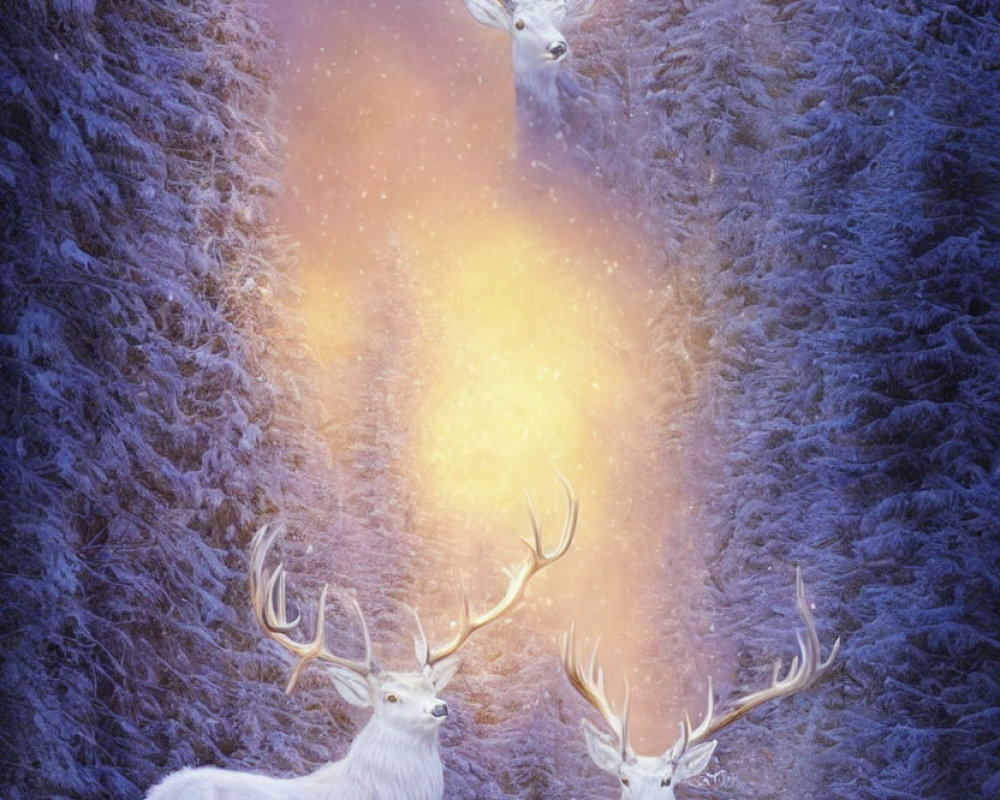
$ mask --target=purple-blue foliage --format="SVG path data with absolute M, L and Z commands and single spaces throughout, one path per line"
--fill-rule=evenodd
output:
M 233 761 L 247 748 L 262 750 L 260 689 L 242 679 L 264 667 L 248 631 L 244 549 L 253 525 L 280 510 L 294 515 L 313 495 L 296 473 L 311 456 L 287 425 L 293 383 L 278 372 L 267 383 L 267 332 L 279 329 L 263 292 L 279 293 L 283 247 L 264 221 L 264 200 L 274 192 L 275 138 L 268 119 L 267 37 L 246 13 L 221 4 L 7 2 L 2 5 L 0 187 L 3 228 L 0 324 L 3 492 L 2 669 L 0 794 L 11 800 L 24 797 L 137 797 L 169 764 Z

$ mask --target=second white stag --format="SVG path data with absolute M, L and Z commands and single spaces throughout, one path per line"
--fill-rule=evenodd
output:
M 322 662 L 341 697 L 350 704 L 372 709 L 372 716 L 355 738 L 345 757 L 302 777 L 285 779 L 212 767 L 185 769 L 173 773 L 149 792 L 148 800 L 399 800 L 442 800 L 444 782 L 438 743 L 438 728 L 448 715 L 447 703 L 437 696 L 456 672 L 458 650 L 475 631 L 496 619 L 519 602 L 531 577 L 566 554 L 575 533 L 578 505 L 569 484 L 564 482 L 568 510 L 559 545 L 549 554 L 543 550 L 539 523 L 529 507 L 534 538 L 523 561 L 511 571 L 505 596 L 488 611 L 471 615 L 467 594 L 461 589 L 460 615 L 453 638 L 431 649 L 415 612 L 417 634 L 413 636 L 419 668 L 411 672 L 380 671 L 373 658 L 371 639 L 362 612 L 353 596 L 345 594 L 344 601 L 355 609 L 364 642 L 364 656 L 356 660 L 333 654 L 324 644 L 325 606 L 329 587 L 325 585 L 320 595 L 313 638 L 303 643 L 290 635 L 298 627 L 299 617 L 288 620 L 283 563 L 271 573 L 265 568 L 266 556 L 280 529 L 260 528 L 251 544 L 250 585 L 255 618 L 267 636 L 292 653 L 297 659 L 285 691 L 291 692 L 305 667 L 313 661 Z
M 584 719 L 584 730 L 588 752 L 598 767 L 616 776 L 621 786 L 621 800 L 674 800 L 677 784 L 695 777 L 707 768 L 716 745 L 714 735 L 763 703 L 795 694 L 809 688 L 827 672 L 839 649 L 839 637 L 834 643 L 826 660 L 822 660 L 820 643 L 806 599 L 801 574 L 797 569 L 796 578 L 797 605 L 806 627 L 805 634 L 798 635 L 800 654 L 793 658 L 787 672 L 782 677 L 780 661 L 774 665 L 771 683 L 768 687 L 730 701 L 721 713 L 715 707 L 711 677 L 708 682 L 707 708 L 700 725 L 693 727 L 687 714 L 680 726 L 681 732 L 674 745 L 661 755 L 645 756 L 637 754 L 629 743 L 629 693 L 627 681 L 621 715 L 615 711 L 605 692 L 602 670 L 598 666 L 596 645 L 588 665 L 582 663 L 573 640 L 573 628 L 562 640 L 562 657 L 564 669 L 572 685 L 600 714 L 609 732 L 603 732 Z

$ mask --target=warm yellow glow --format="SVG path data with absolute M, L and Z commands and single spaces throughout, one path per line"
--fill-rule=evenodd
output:
M 292 20 L 305 44 L 295 42 L 288 88 L 288 195 L 281 206 L 284 224 L 301 243 L 302 313 L 322 370 L 316 381 L 327 393 L 330 452 L 348 474 L 360 420 L 379 418 L 388 429 L 378 443 L 404 480 L 407 496 L 375 497 L 376 502 L 405 507 L 408 530 L 448 552 L 447 566 L 412 557 L 414 604 L 427 608 L 428 587 L 454 600 L 441 566 L 458 570 L 477 608 L 496 600 L 502 568 L 522 555 L 516 540 L 531 533 L 522 495 L 534 500 L 550 547 L 557 539 L 564 506 L 554 469 L 569 477 L 582 501 L 578 538 L 567 558 L 532 582 L 532 594 L 546 599 L 519 613 L 552 636 L 575 620 L 582 638 L 604 636 L 603 661 L 610 679 L 626 673 L 645 697 L 634 722 L 641 731 L 658 696 L 676 704 L 680 680 L 700 663 L 683 651 L 651 687 L 631 670 L 648 654 L 648 632 L 685 605 L 700 580 L 698 537 L 687 528 L 684 477 L 660 446 L 665 416 L 663 387 L 652 385 L 653 365 L 667 356 L 650 341 L 650 315 L 664 313 L 655 276 L 663 267 L 615 207 L 586 176 L 532 170 L 514 157 L 514 109 L 509 44 L 500 34 L 475 25 L 460 3 L 398 4 L 388 10 L 346 0 L 324 16 Z M 431 632 L 442 633 L 442 623 L 430 619 Z M 651 596 L 667 605 L 650 609 Z
M 423 487 L 440 502 L 466 510 L 492 511 L 509 506 L 530 486 L 550 483 L 554 466 L 571 475 L 590 457 L 588 441 L 597 435 L 596 422 L 614 413 L 631 380 L 615 357 L 615 331 L 594 325 L 621 315 L 612 298 L 590 290 L 583 275 L 573 275 L 561 265 L 558 243 L 537 238 L 516 217 L 494 215 L 488 233 L 479 233 L 471 240 L 450 236 L 445 260 L 436 265 L 422 313 L 426 352 L 422 370 L 428 387 L 414 416 L 417 446 L 413 459 Z
M 310 346 L 321 363 L 334 364 L 347 360 L 357 355 L 357 343 L 363 338 L 365 322 L 361 310 L 351 300 L 357 289 L 330 271 L 311 268 L 303 263 L 300 278 L 302 289 L 300 312 L 308 331 Z

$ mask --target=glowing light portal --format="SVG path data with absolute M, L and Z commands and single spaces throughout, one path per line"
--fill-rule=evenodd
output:
M 434 272 L 422 314 L 427 389 L 416 411 L 416 471 L 425 476 L 424 489 L 451 506 L 494 510 L 511 505 L 528 486 L 549 483 L 553 466 L 572 474 L 597 456 L 589 442 L 598 436 L 599 421 L 626 412 L 632 381 L 618 355 L 626 343 L 623 310 L 614 306 L 614 292 L 597 292 L 588 283 L 585 264 L 563 264 L 567 243 L 542 239 L 531 233 L 531 226 L 513 216 L 494 215 L 488 230 L 466 240 L 450 239 Z
M 485 595 L 499 563 L 515 563 L 527 524 L 522 493 L 530 492 L 543 523 L 561 518 L 563 500 L 552 468 L 568 475 L 581 499 L 581 517 L 574 549 L 536 585 L 552 605 L 533 604 L 531 625 L 553 636 L 575 618 L 582 636 L 618 632 L 602 658 L 610 674 L 630 672 L 646 657 L 650 629 L 687 602 L 700 579 L 697 538 L 688 536 L 683 478 L 659 449 L 663 406 L 661 390 L 646 383 L 658 355 L 649 339 L 650 296 L 659 291 L 641 237 L 588 182 L 553 173 L 551 185 L 538 187 L 541 169 L 526 177 L 514 153 L 514 93 L 509 49 L 470 19 L 461 3 L 402 3 L 361 0 L 298 4 L 294 13 L 275 0 L 291 38 L 286 104 L 289 163 L 281 217 L 301 246 L 302 309 L 312 346 L 323 362 L 319 375 L 337 431 L 327 434 L 332 454 L 347 463 L 360 419 L 385 418 L 393 469 L 405 475 L 408 497 L 375 497 L 374 504 L 406 504 L 408 531 L 440 546 L 478 596 Z M 423 557 L 411 560 L 421 594 L 436 586 L 453 603 L 452 585 Z M 648 689 L 676 710 L 680 679 L 672 677 Z M 680 640 L 670 657 L 692 669 L 698 662 Z M 644 719 L 634 722 L 640 742 Z

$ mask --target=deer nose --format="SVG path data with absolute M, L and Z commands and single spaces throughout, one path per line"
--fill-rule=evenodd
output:
M 441 703 L 435 706 L 434 706 L 431 712 L 432 716 L 440 718 L 441 717 L 448 717 L 448 709 L 446 703 Z
M 564 57 L 568 51 L 568 47 L 565 41 L 554 41 L 548 45 L 547 50 L 553 60 L 558 60 Z

